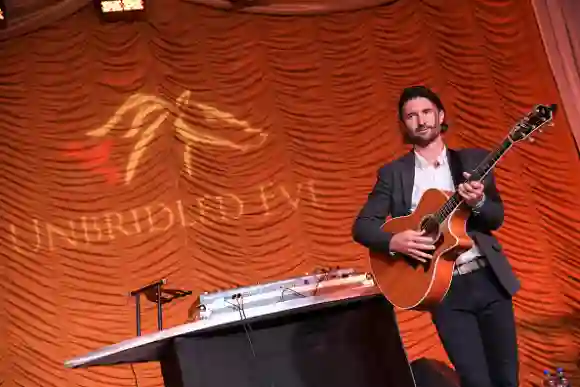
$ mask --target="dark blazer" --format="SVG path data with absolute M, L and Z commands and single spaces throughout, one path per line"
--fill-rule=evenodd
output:
M 415 157 L 412 151 L 402 157 L 385 165 L 379 169 L 376 183 L 369 195 L 367 201 L 360 211 L 353 225 L 352 232 L 355 241 L 372 250 L 381 252 L 388 253 L 390 241 L 392 234 L 384 232 L 380 229 L 388 216 L 397 217 L 406 215 L 410 213 L 415 167 Z M 520 284 L 509 263 L 498 240 L 492 235 L 492 231 L 499 229 L 504 221 L 504 210 L 502 201 L 496 186 L 493 172 L 484 179 L 486 200 L 478 212 L 473 212 L 467 223 L 467 233 L 471 237 L 488 260 L 500 283 L 511 296 L 519 290 Z M 448 159 L 455 186 L 464 180 L 462 173 L 474 170 L 481 161 L 487 156 L 488 152 L 482 149 L 472 149 L 454 150 L 448 149 Z

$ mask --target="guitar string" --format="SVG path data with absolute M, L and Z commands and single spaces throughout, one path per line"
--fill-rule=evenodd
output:
M 489 172 L 514 144 L 513 139 L 508 135 L 503 140 L 474 170 L 472 175 L 482 175 L 475 180 L 482 180 Z M 463 200 L 459 198 L 458 192 L 456 190 L 454 193 L 438 211 L 436 212 L 435 217 L 439 224 L 440 224 L 460 205 Z M 534 114 L 526 117 L 516 124 L 515 127 L 522 127 L 528 130 L 538 128 L 550 120 L 552 116 L 545 117 Z M 479 170 L 483 168 L 483 172 Z

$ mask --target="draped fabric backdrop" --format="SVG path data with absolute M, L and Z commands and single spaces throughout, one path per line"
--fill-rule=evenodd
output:
M 399 135 L 395 104 L 402 87 L 423 82 L 441 93 L 451 121 L 449 145 L 492 148 L 535 103 L 561 103 L 529 1 L 519 0 L 401 0 L 363 8 L 305 15 L 281 15 L 225 10 L 184 0 L 150 1 L 148 22 L 101 24 L 91 6 L 30 34 L 0 43 L 0 201 L 2 208 L 0 243 L 0 383 L 4 386 L 135 386 L 134 375 L 128 366 L 65 371 L 63 360 L 134 336 L 134 311 L 126 292 L 160 278 L 168 278 L 170 288 L 192 289 L 194 293 L 281 279 L 321 267 L 338 266 L 366 270 L 366 251 L 351 241 L 350 227 L 382 164 L 406 152 Z M 579 357 L 580 232 L 578 158 L 566 114 L 559 114 L 556 125 L 537 137 L 536 143 L 519 143 L 499 165 L 496 174 L 506 208 L 506 220 L 499 236 L 524 287 L 515 299 L 520 341 L 523 385 L 538 384 L 543 367 L 560 365 L 575 373 Z M 427 315 L 407 311 L 398 315 L 411 360 L 424 356 L 447 360 Z M 184 323 L 192 298 L 178 300 L 165 307 L 166 327 Z M 135 366 L 140 387 L 157 386 L 162 382 L 156 364 Z M 155 306 L 145 304 L 144 331 L 155 330 Z
M 580 80 L 580 2 L 576 0 L 532 0 L 537 20 L 548 57 L 568 118 L 572 122 L 578 122 L 580 118 Z M 575 125 L 571 128 L 575 138 L 577 146 L 580 150 L 580 127 Z

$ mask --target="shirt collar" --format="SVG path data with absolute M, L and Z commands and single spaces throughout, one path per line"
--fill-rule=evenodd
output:
M 448 148 L 444 147 L 441 153 L 437 158 L 433 164 L 431 165 L 421 156 L 418 153 L 414 152 L 415 156 L 415 165 L 420 169 L 425 169 L 431 166 L 435 165 L 440 166 L 444 166 L 448 165 L 447 154 L 447 149 Z

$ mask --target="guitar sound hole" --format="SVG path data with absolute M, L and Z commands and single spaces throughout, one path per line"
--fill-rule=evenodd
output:
M 433 240 L 433 244 L 436 249 L 441 245 L 443 241 L 442 239 L 441 226 L 437 219 L 434 215 L 428 215 L 423 218 L 420 223 L 420 230 L 424 232 L 424 236 L 429 237 Z M 420 268 L 425 272 L 429 271 L 431 266 L 432 261 L 428 260 L 424 263 L 412 258 L 407 256 L 403 256 L 406 262 L 415 269 Z M 432 253 L 432 251 L 427 253 Z
M 424 231 L 424 236 L 432 238 L 435 244 L 439 239 L 441 234 L 440 229 L 440 224 L 437 220 L 433 215 L 429 215 L 422 219 L 420 226 L 420 230 Z

